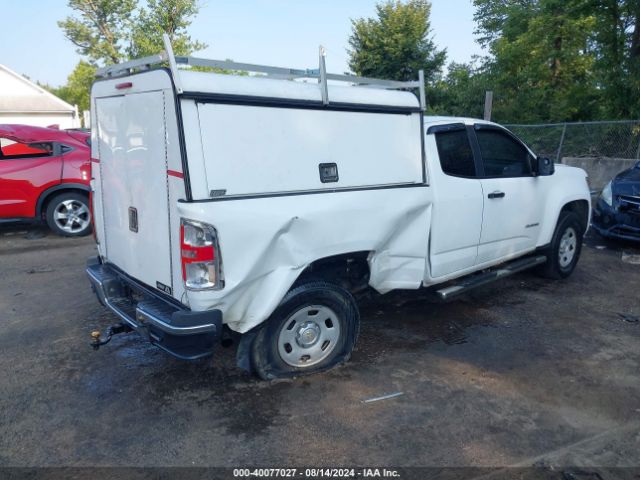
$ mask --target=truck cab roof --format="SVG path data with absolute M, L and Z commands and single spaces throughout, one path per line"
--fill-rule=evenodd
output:
M 426 127 L 430 126 L 439 125 L 443 125 L 455 123 L 462 123 L 466 125 L 482 124 L 489 125 L 493 125 L 502 128 L 498 124 L 481 119 L 466 117 L 442 116 L 432 116 L 426 115 L 424 118 L 424 123 Z

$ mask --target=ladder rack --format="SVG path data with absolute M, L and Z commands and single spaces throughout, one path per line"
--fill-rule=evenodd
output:
M 216 60 L 187 56 L 174 56 L 168 35 L 163 35 L 165 50 L 158 54 L 100 68 L 96 73 L 97 77 L 104 78 L 109 78 L 149 69 L 153 66 L 168 62 L 178 95 L 182 93 L 178 64 L 193 67 L 207 67 L 255 73 L 259 73 L 268 77 L 287 80 L 304 79 L 317 79 L 321 90 L 322 100 L 325 105 L 329 105 L 328 90 L 328 80 L 350 83 L 357 87 L 387 89 L 419 89 L 420 110 L 426 110 L 426 101 L 423 69 L 418 72 L 418 79 L 413 81 L 399 81 L 371 78 L 345 74 L 334 74 L 326 72 L 325 59 L 326 53 L 323 47 L 320 47 L 319 68 L 315 69 L 296 69 L 235 62 L 227 60 Z

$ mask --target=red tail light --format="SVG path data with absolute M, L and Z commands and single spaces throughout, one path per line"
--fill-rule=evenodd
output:
M 200 222 L 182 219 L 181 224 L 181 257 L 182 273 L 185 287 L 189 290 L 219 289 L 223 287 L 223 283 L 216 230 L 210 225 Z

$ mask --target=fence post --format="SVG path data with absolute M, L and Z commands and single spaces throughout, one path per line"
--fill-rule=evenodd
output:
M 556 163 L 560 163 L 562 151 L 563 146 L 565 138 L 567 127 L 567 123 L 564 123 L 563 129 L 558 149 L 556 157 Z

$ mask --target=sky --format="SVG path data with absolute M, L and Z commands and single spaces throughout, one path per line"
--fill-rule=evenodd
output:
M 189 29 L 191 37 L 208 44 L 208 48 L 196 54 L 203 57 L 294 68 L 317 68 L 318 46 L 323 45 L 327 51 L 327 70 L 333 74 L 348 71 L 348 39 L 351 32 L 350 19 L 374 16 L 376 0 L 200 0 L 201 11 Z M 81 57 L 57 25 L 57 21 L 73 13 L 67 6 L 67 0 L 0 0 L 2 23 L 0 30 L 0 63 L 35 80 L 55 86 L 62 85 Z M 471 0 L 432 0 L 431 22 L 434 39 L 438 47 L 448 49 L 448 61 L 467 62 L 473 55 L 483 53 L 474 36 L 473 8 Z

